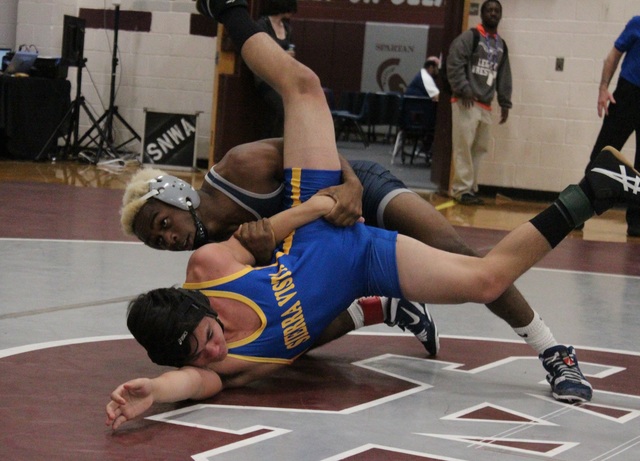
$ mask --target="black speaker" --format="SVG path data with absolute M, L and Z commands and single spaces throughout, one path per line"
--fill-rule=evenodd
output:
M 61 54 L 63 61 L 67 66 L 82 67 L 84 63 L 84 41 L 86 24 L 86 20 L 78 17 L 64 15 L 63 28 L 62 50 Z

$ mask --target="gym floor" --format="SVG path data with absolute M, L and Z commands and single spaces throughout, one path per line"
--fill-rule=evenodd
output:
M 575 345 L 581 367 L 595 389 L 591 404 L 563 405 L 552 399 L 543 369 L 533 350 L 524 344 L 507 325 L 479 304 L 429 306 L 441 334 L 441 353 L 429 359 L 415 338 L 397 328 L 371 326 L 313 351 L 282 372 L 242 390 L 226 391 L 211 400 L 154 406 L 149 413 L 113 432 L 105 425 L 104 408 L 114 387 L 131 378 L 161 373 L 127 332 L 124 315 L 128 300 L 144 290 L 182 283 L 188 254 L 154 251 L 120 233 L 118 211 L 123 187 L 135 166 L 120 171 L 71 161 L 53 163 L 0 161 L 0 430 L 0 460 L 264 460 L 455 460 L 474 461 L 528 459 L 637 461 L 640 457 L 640 314 L 640 239 L 626 238 L 623 210 L 614 210 L 587 223 L 583 232 L 575 232 L 515 284 L 543 317 L 561 343 Z M 485 253 L 509 230 L 536 214 L 546 203 L 519 202 L 500 196 L 479 207 L 460 207 L 411 179 L 428 176 L 428 169 L 418 165 L 394 165 L 393 171 L 441 209 L 470 244 Z M 389 146 L 371 147 L 366 151 L 344 144 L 341 151 L 387 159 Z M 203 172 L 179 175 L 200 186 Z

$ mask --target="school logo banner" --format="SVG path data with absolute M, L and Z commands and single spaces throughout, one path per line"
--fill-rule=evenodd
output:
M 367 22 L 365 30 L 365 35 L 361 90 L 367 92 L 403 92 L 416 73 L 420 71 L 426 58 L 429 30 L 429 25 L 390 24 Z

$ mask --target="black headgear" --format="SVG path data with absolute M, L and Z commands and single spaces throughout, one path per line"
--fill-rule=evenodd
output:
M 189 337 L 205 316 L 213 317 L 219 322 L 217 313 L 210 305 L 208 298 L 199 292 L 178 288 L 171 288 L 151 291 L 131 303 L 127 324 L 139 343 L 145 348 L 150 359 L 158 365 L 181 367 L 187 364 L 194 354 Z M 164 305 L 156 305 L 160 300 L 164 301 Z M 167 301 L 175 304 L 167 306 Z

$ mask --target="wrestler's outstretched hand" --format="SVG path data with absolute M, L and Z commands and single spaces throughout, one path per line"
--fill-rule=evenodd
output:
M 151 379 L 145 378 L 139 378 L 127 382 L 117 387 L 111 394 L 111 401 L 107 404 L 106 409 L 107 416 L 106 425 L 110 426 L 115 430 L 123 423 L 134 418 L 150 408 L 154 401 L 152 393 L 152 383 Z

